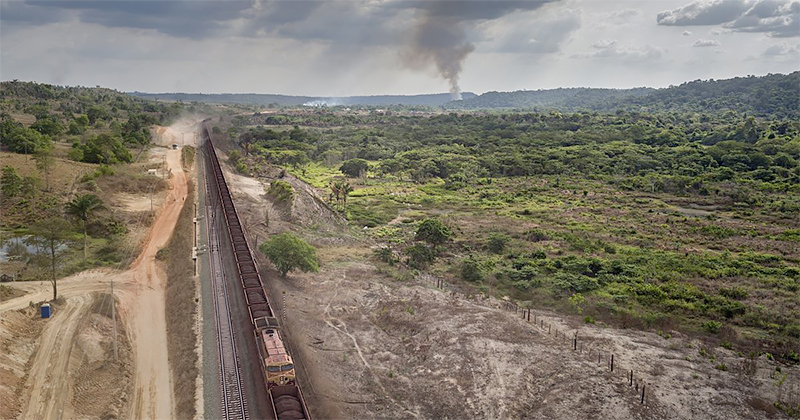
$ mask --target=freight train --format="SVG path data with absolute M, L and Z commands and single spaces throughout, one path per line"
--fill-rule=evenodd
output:
M 308 409 L 296 378 L 296 372 L 293 360 L 287 349 L 281 336 L 279 323 L 273 312 L 248 244 L 209 134 L 206 124 L 210 119 L 205 119 L 201 124 L 200 130 L 205 143 L 207 163 L 207 175 L 213 178 L 221 205 L 237 265 L 237 273 L 241 283 L 247 305 L 260 362 L 260 367 L 272 407 L 278 420 L 309 419 Z

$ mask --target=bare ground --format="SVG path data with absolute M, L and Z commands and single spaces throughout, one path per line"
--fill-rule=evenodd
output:
M 252 240 L 283 229 L 304 230 L 321 252 L 322 272 L 314 274 L 294 274 L 282 281 L 272 269 L 264 277 L 289 336 L 290 348 L 298 363 L 302 385 L 313 414 L 322 418 L 591 418 L 736 419 L 785 418 L 772 404 L 781 392 L 783 400 L 798 403 L 798 369 L 785 366 L 776 375 L 776 365 L 765 356 L 751 360 L 721 348 L 707 348 L 703 343 L 672 331 L 669 340 L 654 333 L 595 326 L 550 312 L 532 312 L 531 322 L 504 308 L 505 303 L 494 298 L 476 298 L 437 289 L 428 281 L 399 281 L 377 269 L 369 257 L 369 245 L 342 234 L 337 238 L 315 233 L 301 215 L 284 214 L 278 224 L 272 217 L 268 229 L 261 220 L 266 197 L 247 194 L 248 186 L 237 188 L 238 177 L 229 177 L 240 215 Z M 572 350 L 572 337 L 577 332 L 580 350 Z M 647 386 L 645 404 L 640 403 L 641 385 Z M 609 370 L 610 354 L 615 355 L 615 372 Z M 789 375 L 781 389 L 777 384 L 781 374 Z M 635 386 L 630 386 L 628 375 L 633 371 Z
M 144 241 L 144 249 L 128 271 L 105 269 L 89 270 L 59 281 L 59 301 L 54 308 L 53 317 L 48 320 L 37 319 L 36 309 L 28 303 L 45 301 L 52 292 L 49 282 L 28 282 L 11 285 L 27 294 L 1 302 L 4 353 L 0 357 L 2 418 L 84 418 L 88 417 L 155 418 L 173 418 L 171 373 L 168 362 L 165 316 L 165 274 L 155 261 L 155 255 L 171 235 L 186 196 L 187 188 L 186 177 L 181 167 L 179 149 L 166 152 L 166 162 L 172 172 L 171 189 L 167 192 L 164 203 Z M 120 337 L 130 337 L 131 345 L 127 351 L 123 342 L 120 359 L 127 357 L 133 361 L 115 367 L 101 362 L 107 353 L 108 324 L 92 312 L 94 298 L 92 293 L 107 291 L 111 276 L 117 284 L 115 295 L 119 301 L 121 329 Z M 114 399 L 119 393 L 130 398 Z

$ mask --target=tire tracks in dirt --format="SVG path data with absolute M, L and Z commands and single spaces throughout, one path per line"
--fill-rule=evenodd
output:
M 70 357 L 75 343 L 76 335 L 80 320 L 87 312 L 91 303 L 90 295 L 79 295 L 68 299 L 63 311 L 54 312 L 52 320 L 44 330 L 42 334 L 40 344 L 33 358 L 30 371 L 26 380 L 25 388 L 32 391 L 27 400 L 21 406 L 26 407 L 22 413 L 21 418 L 30 419 L 59 418 L 66 399 L 69 394 L 68 390 L 72 381 L 67 377 Z
M 167 349 L 165 296 L 166 275 L 155 260 L 156 253 L 171 237 L 188 190 L 187 178 L 180 161 L 180 150 L 167 150 L 167 162 L 172 174 L 170 181 L 171 188 L 164 205 L 154 222 L 143 250 L 129 270 L 121 272 L 110 269 L 95 269 L 80 273 L 59 281 L 59 295 L 67 300 L 54 311 L 52 319 L 44 328 L 26 376 L 21 401 L 20 419 L 59 418 L 70 395 L 74 380 L 70 375 L 70 360 L 81 320 L 89 311 L 92 300 L 91 293 L 106 291 L 111 276 L 118 285 L 116 295 L 119 299 L 119 308 L 127 327 L 134 353 L 134 389 L 128 417 L 134 419 L 172 419 L 174 411 L 170 368 Z M 28 291 L 26 295 L 3 302 L 0 306 L 0 313 L 26 307 L 31 302 L 47 300 L 52 292 L 48 281 L 17 286 Z

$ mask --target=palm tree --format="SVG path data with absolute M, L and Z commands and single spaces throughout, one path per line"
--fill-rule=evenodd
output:
M 96 194 L 86 194 L 77 196 L 71 201 L 66 204 L 66 213 L 81 221 L 84 233 L 84 259 L 87 259 L 87 227 L 89 219 L 92 217 L 94 212 L 105 207 L 104 206 L 102 201 Z
M 345 214 L 346 216 L 346 212 L 347 198 L 348 196 L 353 190 L 352 186 L 348 183 L 346 182 L 342 182 L 341 186 L 340 184 L 340 189 L 342 197 L 344 208 Z
M 330 188 L 332 192 L 336 199 L 337 206 L 339 205 L 341 198 L 341 194 L 340 183 L 339 181 L 335 181 L 330 183 Z

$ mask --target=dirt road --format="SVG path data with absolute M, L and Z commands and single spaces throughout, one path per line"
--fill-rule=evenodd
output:
M 168 360 L 165 313 L 165 292 L 166 276 L 155 260 L 156 253 L 170 239 L 187 193 L 187 179 L 180 161 L 180 150 L 167 150 L 167 163 L 172 175 L 166 200 L 152 227 L 142 252 L 127 271 L 121 272 L 110 269 L 89 270 L 59 281 L 59 295 L 65 299 L 50 321 L 44 327 L 20 397 L 20 418 L 58 418 L 64 412 L 67 398 L 74 384 L 74 378 L 70 377 L 70 360 L 81 320 L 88 312 L 92 301 L 91 294 L 108 290 L 109 279 L 113 276 L 121 314 L 126 321 L 134 352 L 134 393 L 127 417 L 135 419 L 162 419 L 173 418 L 173 402 L 170 370 Z M 26 295 L 0 303 L 0 313 L 26 307 L 32 301 L 36 302 L 48 299 L 52 290 L 49 282 L 27 282 L 15 286 L 28 292 Z
M 167 155 L 167 163 L 172 173 L 170 181 L 171 190 L 168 194 L 164 207 L 156 219 L 143 251 L 134 262 L 129 272 L 133 289 L 121 292 L 123 310 L 126 314 L 134 350 L 135 382 L 130 418 L 141 419 L 164 419 L 173 417 L 173 402 L 170 370 L 168 360 L 165 309 L 165 297 L 166 275 L 155 261 L 156 252 L 164 246 L 171 236 L 187 194 L 187 180 L 180 161 L 180 150 L 168 150 Z

